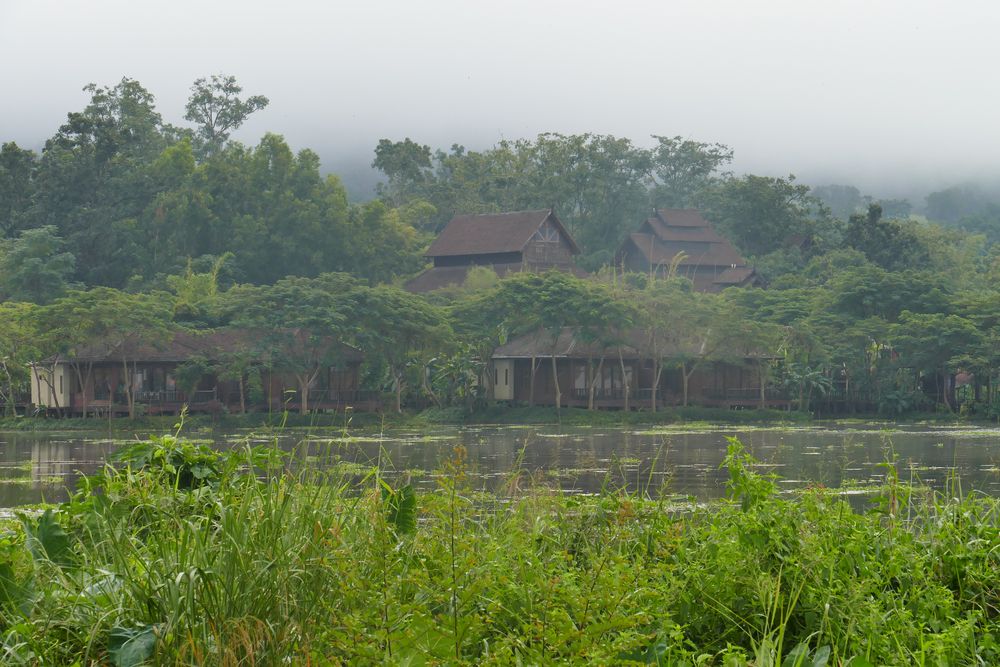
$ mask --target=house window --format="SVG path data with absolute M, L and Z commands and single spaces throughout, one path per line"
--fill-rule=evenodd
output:
M 504 385 L 507 386 L 509 385 L 509 368 L 505 367 L 504 372 L 504 379 L 505 377 Z

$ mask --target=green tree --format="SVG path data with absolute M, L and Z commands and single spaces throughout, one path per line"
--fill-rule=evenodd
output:
M 877 204 L 869 204 L 867 214 L 852 214 L 848 222 L 845 236 L 848 246 L 862 252 L 873 263 L 889 271 L 925 266 L 929 259 L 928 253 L 912 229 L 912 225 L 907 225 L 895 220 L 887 220 L 883 218 L 881 205 Z
M 363 291 L 359 308 L 362 344 L 365 351 L 384 360 L 392 377 L 396 412 L 402 411 L 402 396 L 407 387 L 407 378 L 411 370 L 418 372 L 421 386 L 431 399 L 440 403 L 429 382 L 428 366 L 431 359 L 438 356 L 453 337 L 445 313 L 439 308 L 430 304 L 421 296 L 385 284 Z
M 832 382 L 827 374 L 821 368 L 792 362 L 784 365 L 785 384 L 797 394 L 797 409 L 808 413 L 811 400 L 814 393 L 824 396 L 832 390 Z
M 513 332 L 543 331 L 550 342 L 549 351 L 557 410 L 561 408 L 562 393 L 559 381 L 557 361 L 557 346 L 563 332 L 569 330 L 576 339 L 589 343 L 600 340 L 610 347 L 612 339 L 630 327 L 632 312 L 630 305 L 615 298 L 610 289 L 603 284 L 581 280 L 564 272 L 551 271 L 541 274 L 522 273 L 503 280 L 492 297 L 493 308 L 504 314 L 504 330 Z
M 156 184 L 148 175 L 148 167 L 178 133 L 164 123 L 155 108 L 155 98 L 135 80 L 126 78 L 114 87 L 88 86 L 84 89 L 92 95 L 84 111 L 70 113 L 67 120 L 46 143 L 36 171 L 34 201 L 28 226 L 55 225 L 77 259 L 77 279 L 88 285 L 124 286 L 130 277 L 141 273 L 148 252 L 140 231 L 139 220 L 154 195 Z
M 829 281 L 829 310 L 839 315 L 859 319 L 878 317 L 890 322 L 895 321 L 904 310 L 923 313 L 948 312 L 953 296 L 953 290 L 941 276 L 924 271 L 890 272 L 873 265 L 866 265 L 839 274 Z
M 309 411 L 309 392 L 320 373 L 340 363 L 356 338 L 360 314 L 358 310 L 359 292 L 357 280 L 345 274 L 324 274 L 315 278 L 287 277 L 269 286 L 239 285 L 226 292 L 222 304 L 223 312 L 228 314 L 233 324 L 259 331 L 260 335 L 257 351 L 260 358 L 273 371 L 287 372 L 293 376 L 298 388 L 300 413 L 305 414 Z
M 184 274 L 167 276 L 166 280 L 168 288 L 175 294 L 173 320 L 196 325 L 214 321 L 218 314 L 220 293 L 218 285 L 220 272 L 227 261 L 232 257 L 228 253 L 216 260 L 208 272 L 194 272 L 190 260 Z
M 0 148 L 0 239 L 11 236 L 24 227 L 35 186 L 34 179 L 37 166 L 37 157 L 33 151 L 22 149 L 13 142 L 6 142 Z
M 191 93 L 185 108 L 185 119 L 197 124 L 196 133 L 200 153 L 204 156 L 210 156 L 219 151 L 229 139 L 231 132 L 239 128 L 249 116 L 267 106 L 270 102 L 265 96 L 257 95 L 241 99 L 242 88 L 233 76 L 218 74 L 207 78 L 198 78 L 191 87 Z
M 982 335 L 972 321 L 957 315 L 937 313 L 912 313 L 904 310 L 893 330 L 895 345 L 901 356 L 902 363 L 920 373 L 927 374 L 935 378 L 938 400 L 951 410 L 949 379 L 952 373 L 963 361 L 976 354 L 981 344 Z
M 29 385 L 28 365 L 41 359 L 42 352 L 39 344 L 42 338 L 37 328 L 36 312 L 38 307 L 33 304 L 13 302 L 0 302 L 0 404 L 7 415 L 13 415 L 15 411 L 15 402 L 19 393 L 26 390 Z
M 987 208 L 988 204 L 982 192 L 977 186 L 955 186 L 931 193 L 926 198 L 926 215 L 933 220 L 949 223 L 954 223 L 965 217 L 977 215 Z
M 671 137 L 652 135 L 658 144 L 652 149 L 651 159 L 654 184 L 651 193 L 653 207 L 692 207 L 696 200 L 696 195 L 713 183 L 720 175 L 720 171 L 732 162 L 733 150 L 723 144 L 699 142 L 677 136 Z
M 65 245 L 53 225 L 23 230 L 17 238 L 0 242 L 0 299 L 27 301 L 39 304 L 45 304 L 64 293 L 75 268 L 75 258 L 73 254 L 64 250 Z
M 388 182 L 377 186 L 377 193 L 392 206 L 400 206 L 426 196 L 426 188 L 432 177 L 431 150 L 429 146 L 417 144 L 408 137 L 401 141 L 394 142 L 387 139 L 381 139 L 375 149 L 375 158 L 371 166 L 380 171 L 388 178 Z
M 89 387 L 93 362 L 89 360 L 95 352 L 103 350 L 116 357 L 122 366 L 122 383 L 130 417 L 136 417 L 136 401 L 134 381 L 137 365 L 136 352 L 144 346 L 156 347 L 165 342 L 170 333 L 171 303 L 169 296 L 162 293 L 144 293 L 132 294 L 105 287 L 99 287 L 84 291 L 71 291 L 39 311 L 41 327 L 59 352 L 56 359 L 68 356 L 76 374 L 79 387 Z M 87 416 L 89 398 L 87 392 L 82 391 L 82 413 Z M 85 359 L 80 359 L 80 353 L 86 349 L 92 353 Z
M 814 214 L 818 211 L 817 201 L 811 196 L 809 187 L 795 183 L 794 176 L 781 178 L 746 175 L 741 177 L 726 179 L 705 191 L 699 200 L 707 218 L 716 224 L 718 230 L 745 252 L 755 256 L 769 253 L 779 249 L 795 238 L 810 237 L 815 230 Z

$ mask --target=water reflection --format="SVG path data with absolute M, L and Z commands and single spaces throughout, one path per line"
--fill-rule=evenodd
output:
M 337 461 L 345 471 L 360 473 L 367 466 L 379 465 L 391 475 L 405 476 L 421 487 L 434 487 L 435 475 L 459 444 L 466 448 L 469 474 L 475 485 L 485 489 L 542 484 L 561 491 L 592 493 L 611 488 L 646 491 L 651 495 L 690 496 L 703 501 L 724 495 L 726 472 L 718 469 L 726 450 L 725 436 L 737 435 L 762 462 L 762 469 L 780 475 L 780 488 L 791 490 L 807 486 L 850 487 L 878 484 L 885 478 L 884 461 L 893 460 L 899 479 L 920 481 L 942 490 L 957 479 L 964 493 L 974 489 L 1000 496 L 1000 430 L 904 427 L 888 432 L 872 427 L 719 430 L 711 431 L 569 428 L 545 427 L 442 428 L 423 432 L 396 432 L 384 437 L 357 437 L 344 441 L 329 432 L 283 432 L 274 437 L 252 436 L 256 444 L 275 442 L 284 449 L 296 451 L 299 464 L 316 465 Z M 109 439 L 96 439 L 66 434 L 0 433 L 0 507 L 65 499 L 81 473 L 94 472 L 119 444 Z M 220 448 L 239 446 L 251 436 L 247 433 L 229 432 L 207 436 Z

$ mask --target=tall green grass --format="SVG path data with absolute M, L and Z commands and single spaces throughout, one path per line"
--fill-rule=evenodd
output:
M 359 479 L 286 460 L 274 449 L 245 448 L 222 455 L 170 436 L 135 445 L 101 475 L 86 479 L 71 501 L 41 516 L 29 516 L 0 540 L 0 620 L 3 664 L 197 664 L 201 665 L 406 664 L 910 665 L 997 664 L 1000 597 L 1000 539 L 997 501 L 980 495 L 954 499 L 900 483 L 891 476 L 875 510 L 859 514 L 830 490 L 812 489 L 790 498 L 777 495 L 773 479 L 760 475 L 738 441 L 729 442 L 730 500 L 707 507 L 673 508 L 659 501 L 612 490 L 595 497 L 566 496 L 543 489 L 520 490 L 513 471 L 507 494 L 484 493 L 471 488 L 462 448 L 441 468 L 436 489 L 416 491 L 403 480 L 384 474 L 388 461 Z

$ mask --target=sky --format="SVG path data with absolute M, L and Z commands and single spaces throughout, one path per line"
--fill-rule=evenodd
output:
M 623 0 L 598 2 L 553 0 L 283 1 L 0 0 L 0 140 L 38 149 L 72 111 L 86 106 L 85 83 L 113 85 L 125 76 L 137 79 L 154 94 L 166 120 L 183 125 L 183 106 L 194 79 L 218 73 L 235 75 L 246 93 L 268 95 L 271 105 L 251 118 L 234 137 L 254 144 L 266 130 L 283 134 L 293 147 L 316 149 L 326 170 L 345 173 L 347 185 L 363 183 L 377 140 L 411 138 L 436 148 L 458 143 L 474 149 L 545 132 L 615 134 L 645 145 L 655 133 L 727 144 L 735 150 L 734 171 L 783 176 L 794 173 L 803 183 L 851 183 L 876 196 L 904 196 L 971 180 L 1000 184 L 1000 90 L 995 69 L 1000 60 L 1000 2 L 871 0 Z

